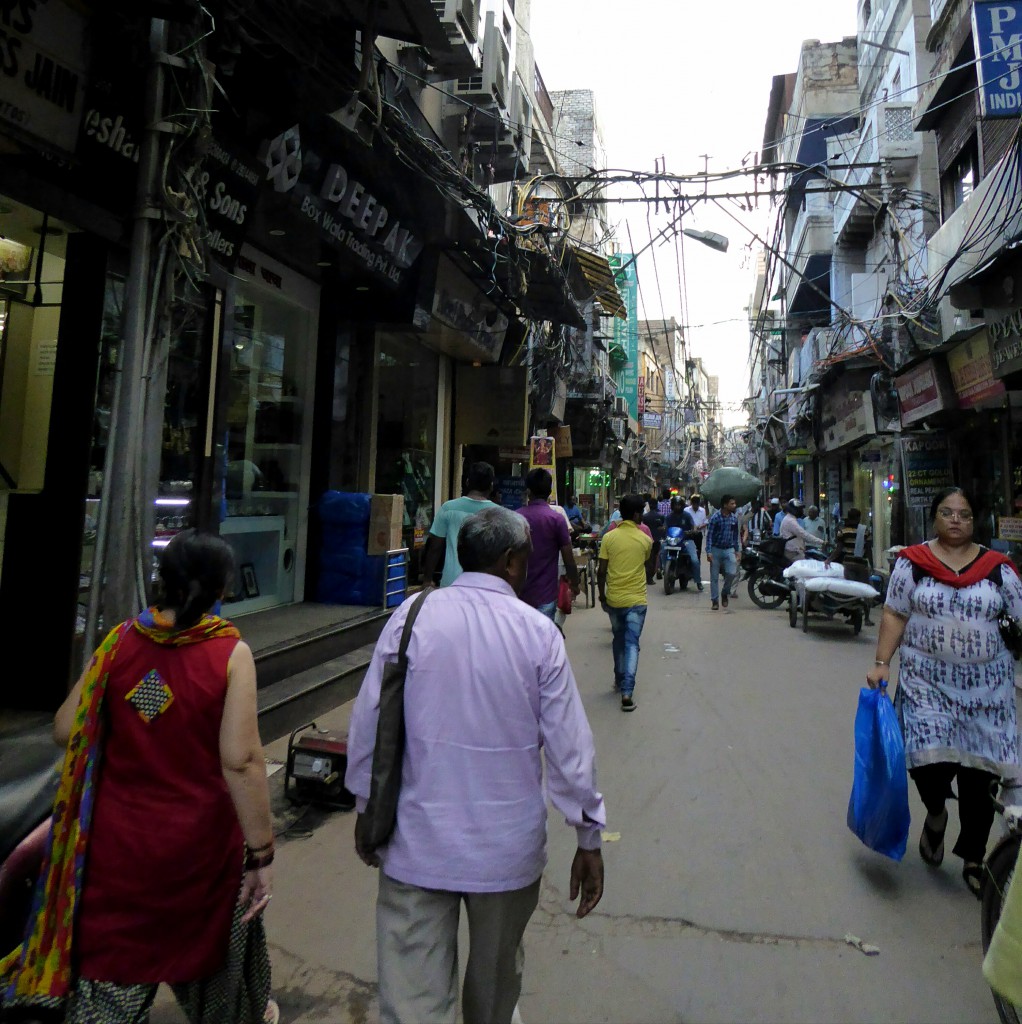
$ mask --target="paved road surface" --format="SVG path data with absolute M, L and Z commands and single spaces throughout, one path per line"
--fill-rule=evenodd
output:
M 852 763 L 851 732 L 859 684 L 874 654 L 875 626 L 856 637 L 841 623 L 812 622 L 808 635 L 788 627 L 786 613 L 758 610 L 744 593 L 727 611 L 711 612 L 707 594 L 651 592 L 633 715 L 623 715 L 613 694 L 609 626 L 602 612 L 579 607 L 567 623 L 568 647 L 597 740 L 600 777 L 610 816 L 605 899 L 590 919 L 576 923 L 565 896 L 574 835 L 552 814 L 550 860 L 539 908 L 527 932 L 525 986 L 520 1005 L 525 1022 L 840 1022 L 861 1021 L 994 1022 L 996 1012 L 980 975 L 979 904 L 965 890 L 950 852 L 942 870 L 927 869 L 914 850 L 923 810 L 913 794 L 913 832 L 905 862 L 896 864 L 864 849 L 844 825 Z M 309 816 L 301 824 L 314 824 L 309 838 L 287 840 L 278 856 L 277 890 L 268 924 L 283 1020 L 307 1023 L 376 1020 L 373 921 L 374 873 L 358 864 L 350 844 L 351 816 Z M 849 933 L 881 948 L 870 958 L 844 942 Z M 157 1022 L 179 1020 L 161 998 Z M 339 708 L 331 721 L 344 724 L 349 708 Z

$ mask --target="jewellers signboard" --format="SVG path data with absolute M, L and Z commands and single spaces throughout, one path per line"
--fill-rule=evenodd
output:
M 17 136 L 27 136 L 34 143 L 69 154 L 74 151 L 83 114 L 87 60 L 85 38 L 85 19 L 77 7 L 73 8 L 60 0 L 0 0 L 0 124 Z
M 993 377 L 989 340 L 986 331 L 981 331 L 948 353 L 947 360 L 960 408 L 969 408 L 980 404 L 988 399 L 1002 397 L 1006 390 L 1003 382 Z
M 344 252 L 376 277 L 395 287 L 401 285 L 406 271 L 417 261 L 424 244 L 391 204 L 378 194 L 374 185 L 360 177 L 346 162 L 330 158 L 346 149 L 339 141 L 333 145 L 331 138 L 340 139 L 341 127 L 326 125 L 319 131 L 304 122 L 295 125 L 261 145 L 259 153 L 264 179 L 277 193 L 289 196 L 313 225 L 325 243 Z
M 975 0 L 973 7 L 973 34 L 980 85 L 979 92 L 982 116 L 986 118 L 1017 118 L 1022 112 L 1022 0 Z
M 662 414 L 655 412 L 644 412 L 642 415 L 642 427 L 650 429 L 660 429 L 662 425 Z
M 945 367 L 933 359 L 928 359 L 896 378 L 902 425 L 907 426 L 935 413 L 956 407 L 957 402 Z
M 999 318 L 994 310 L 987 310 L 988 332 L 991 354 L 991 364 L 994 377 L 1000 379 L 1022 370 L 1022 309 L 1017 309 L 1008 315 L 1004 315 L 1002 310 Z
M 929 509 L 933 499 L 942 489 L 953 485 L 948 439 L 943 433 L 922 435 L 902 435 L 901 448 L 906 500 L 909 509 Z

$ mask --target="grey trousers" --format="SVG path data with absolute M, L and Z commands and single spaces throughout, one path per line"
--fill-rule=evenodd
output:
M 458 962 L 457 938 L 461 903 L 465 902 L 469 928 L 469 951 L 462 1000 L 464 1024 L 510 1024 L 521 991 L 524 956 L 521 937 L 538 902 L 540 880 L 525 888 L 508 892 L 468 893 L 424 889 L 396 881 L 380 871 L 377 907 L 377 950 L 381 1024 L 455 1024 L 457 1010 Z

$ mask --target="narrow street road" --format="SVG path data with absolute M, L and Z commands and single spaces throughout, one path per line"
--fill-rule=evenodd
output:
M 633 715 L 623 715 L 612 691 L 610 636 L 606 616 L 580 606 L 567 623 L 568 646 L 597 740 L 601 784 L 609 808 L 605 898 L 597 911 L 581 924 L 572 917 L 566 889 L 574 835 L 555 814 L 550 817 L 550 861 L 539 908 L 526 935 L 526 982 L 520 1005 L 525 1022 L 838 1022 L 861 1021 L 994 1022 L 995 1010 L 980 973 L 979 904 L 966 891 L 950 852 L 941 870 L 927 870 L 914 851 L 922 808 L 913 795 L 913 830 L 905 862 L 897 865 L 863 848 L 844 825 L 852 768 L 852 725 L 860 682 L 873 655 L 875 625 L 855 638 L 845 624 L 811 621 L 808 635 L 788 627 L 786 613 L 755 609 L 744 591 L 727 612 L 711 612 L 708 594 L 651 591 Z M 285 841 L 278 857 L 277 890 L 268 925 L 283 1020 L 303 1023 L 375 1020 L 374 874 L 357 862 L 351 846 L 351 815 L 310 813 L 297 826 L 313 826 L 309 838 Z M 867 957 L 844 940 L 850 934 L 879 947 L 880 955 Z M 156 1021 L 180 1019 L 162 999 Z M 330 724 L 344 725 L 348 707 L 334 713 Z M 951 823 L 948 850 L 958 832 Z

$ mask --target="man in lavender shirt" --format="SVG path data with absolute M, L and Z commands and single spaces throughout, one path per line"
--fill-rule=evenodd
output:
M 569 528 L 566 516 L 549 504 L 552 487 L 552 476 L 545 468 L 533 468 L 526 477 L 527 504 L 517 512 L 529 522 L 532 542 L 532 553 L 529 559 L 527 579 L 521 591 L 520 598 L 552 620 L 556 617 L 559 583 L 559 557 L 563 559 L 566 575 L 575 595 L 579 593 L 579 577 L 574 559 Z
M 464 573 L 450 586 L 426 598 L 411 633 L 404 703 L 406 739 L 396 826 L 388 844 L 372 855 L 361 843 L 359 818 L 355 830 L 356 851 L 367 864 L 380 867 L 377 907 L 377 948 L 380 1009 L 382 1024 L 455 1023 L 458 976 L 457 936 L 461 903 L 465 903 L 471 938 L 461 1005 L 465 1024 L 510 1024 L 523 984 L 521 938 L 536 906 L 546 858 L 546 793 L 577 833 L 578 847 L 570 869 L 570 899 L 581 897 L 576 917 L 584 917 L 599 903 L 604 887 L 600 847 L 606 809 L 596 786 L 593 738 L 556 625 L 517 597 L 526 579 L 531 544 L 526 519 L 499 507 L 469 517 L 461 527 L 457 552 Z M 350 721 L 346 781 L 361 814 L 368 800 L 384 663 L 394 662 L 410 600 L 393 614 L 380 638 Z

